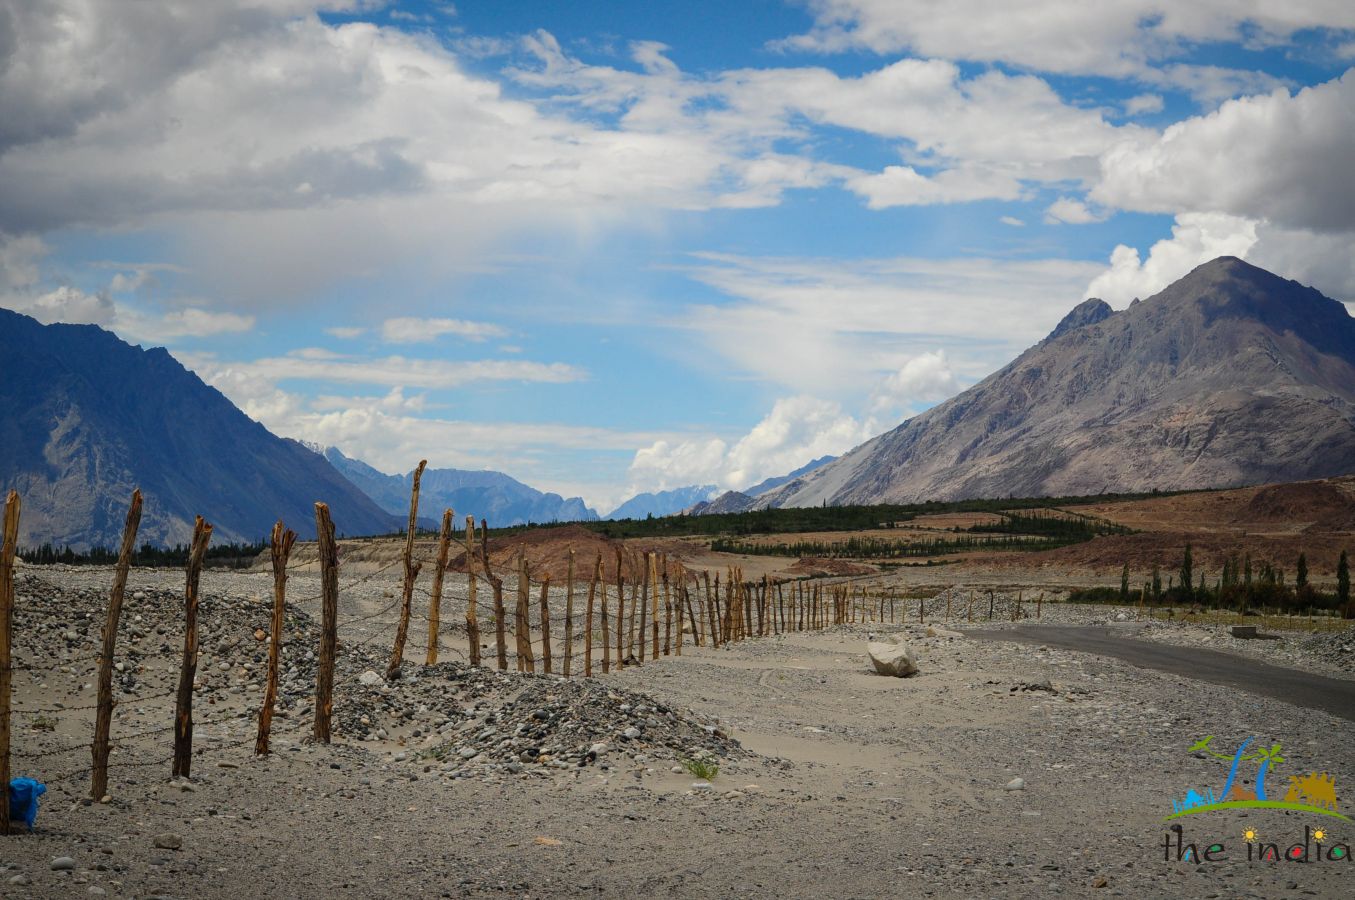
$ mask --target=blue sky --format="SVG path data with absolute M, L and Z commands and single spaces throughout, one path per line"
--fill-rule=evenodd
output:
M 162 345 L 276 433 L 336 446 L 389 472 L 431 465 L 497 469 L 608 510 L 631 493 L 697 483 L 736 489 L 854 445 L 976 382 L 1045 334 L 1080 299 L 1097 294 L 1119 307 L 1228 252 L 1355 302 L 1355 7 L 1339 2 L 1028 2 L 893 0 L 652 4 L 256 0 L 232 5 L 156 0 L 133 4 L 0 0 L 0 16 L 18 39 L 0 47 L 0 303 L 50 321 L 96 322 L 143 346 Z

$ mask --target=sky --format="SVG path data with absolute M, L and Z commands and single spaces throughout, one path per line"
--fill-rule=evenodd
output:
M 853 446 L 979 381 L 1045 335 L 1081 299 L 1098 295 L 1120 309 L 1218 255 L 1237 255 L 1355 306 L 1355 5 L 1345 0 L 1029 0 L 743 0 L 739 2 L 380 2 L 376 0 L 0 0 L 0 304 L 47 321 L 96 323 L 141 346 L 161 346 L 276 434 L 336 447 L 389 473 L 430 466 L 497 470 L 608 511 L 633 493 L 702 483 L 735 490 Z

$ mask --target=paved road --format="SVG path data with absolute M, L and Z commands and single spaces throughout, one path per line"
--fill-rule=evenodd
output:
M 1355 681 L 1318 676 L 1294 669 L 1271 665 L 1231 653 L 1165 644 L 1127 636 L 1127 628 L 1096 626 L 1077 627 L 1024 625 L 1012 629 L 996 630 L 966 630 L 966 634 L 974 639 L 1014 641 L 1081 651 L 1122 659 L 1137 666 L 1181 675 L 1287 701 L 1298 706 L 1319 709 L 1349 720 L 1355 720 Z

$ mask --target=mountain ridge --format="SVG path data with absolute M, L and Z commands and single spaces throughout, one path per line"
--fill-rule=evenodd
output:
M 337 530 L 348 535 L 389 531 L 395 522 L 323 460 L 295 441 L 274 435 L 160 348 L 142 349 L 95 325 L 42 324 L 23 314 L 0 308 L 0 403 L 10 413 L 0 420 L 0 486 L 17 490 L 23 499 L 20 540 L 26 547 L 48 542 L 80 549 L 118 545 L 132 488 L 140 487 L 146 500 L 137 543 L 187 543 L 197 514 L 213 524 L 215 542 L 251 542 L 265 537 L 278 517 L 304 538 L 314 536 L 314 501 L 328 502 Z
M 1159 293 L 1118 312 L 1093 299 L 1077 305 L 1046 338 L 968 390 L 847 452 L 842 458 L 757 498 L 758 507 L 960 499 L 981 496 L 1082 494 L 1112 491 L 1187 489 L 1321 478 L 1355 471 L 1355 323 L 1342 303 L 1232 257 L 1222 257 L 1200 266 Z

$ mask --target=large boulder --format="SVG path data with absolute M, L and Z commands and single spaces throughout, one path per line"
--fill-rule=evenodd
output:
M 896 635 L 879 642 L 872 642 L 867 644 L 867 652 L 878 674 L 899 677 L 911 676 L 918 672 L 915 656 L 905 641 L 906 635 Z

